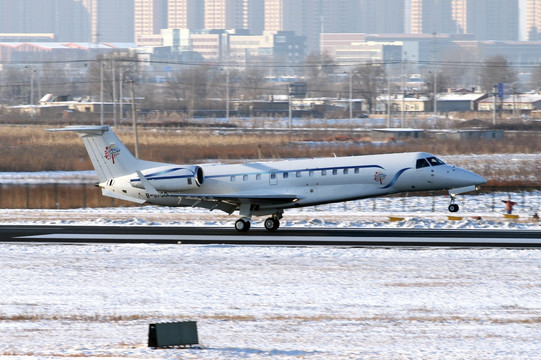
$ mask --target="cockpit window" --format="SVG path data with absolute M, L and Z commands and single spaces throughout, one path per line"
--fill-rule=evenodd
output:
M 444 165 L 445 163 L 439 159 L 435 157 L 429 157 L 431 158 L 427 158 L 428 162 L 433 166 Z
M 418 159 L 416 163 L 416 168 L 418 169 L 430 166 L 427 160 L 423 158 L 424 159 Z

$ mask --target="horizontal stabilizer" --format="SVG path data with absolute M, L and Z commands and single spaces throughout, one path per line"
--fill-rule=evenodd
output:
M 146 200 L 144 199 L 140 199 L 135 197 L 131 197 L 126 195 L 120 194 L 110 190 L 104 189 L 102 189 L 102 195 L 105 196 L 127 201 L 142 204 L 146 202 Z
M 98 135 L 110 129 L 108 126 L 80 126 L 74 125 L 76 126 L 68 126 L 64 128 L 52 129 L 47 129 L 47 131 L 56 132 L 67 131 L 71 131 L 83 134 L 94 134 Z

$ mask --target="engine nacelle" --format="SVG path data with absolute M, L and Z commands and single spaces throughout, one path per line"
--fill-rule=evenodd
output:
M 197 188 L 203 184 L 204 180 L 204 173 L 202 168 L 198 166 L 188 165 L 184 166 L 167 166 L 148 169 L 141 171 L 143 175 L 156 190 L 161 191 L 184 191 Z M 144 189 L 144 185 L 136 173 L 130 180 L 131 185 L 137 188 Z

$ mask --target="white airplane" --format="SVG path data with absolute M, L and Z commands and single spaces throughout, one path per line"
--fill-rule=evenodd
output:
M 486 183 L 486 179 L 470 171 L 446 164 L 432 154 L 419 152 L 343 157 L 337 157 L 229 164 L 177 165 L 136 159 L 108 126 L 70 126 L 50 131 L 74 131 L 82 138 L 97 174 L 103 195 L 128 201 L 168 206 L 200 207 L 211 210 L 218 209 L 230 214 L 238 210 L 240 217 L 234 227 L 241 232 L 249 231 L 252 216 L 270 216 L 264 222 L 265 228 L 270 231 L 278 229 L 285 209 L 368 198 L 404 192 L 439 190 L 449 190 L 451 199 L 448 211 L 455 212 L 460 208 L 454 201 L 457 194 L 478 190 L 480 185 Z

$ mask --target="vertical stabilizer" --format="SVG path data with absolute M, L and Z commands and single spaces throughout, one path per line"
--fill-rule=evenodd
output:
M 110 179 L 125 175 L 131 174 L 138 170 L 144 162 L 134 157 L 131 153 L 115 134 L 109 126 L 69 126 L 62 129 L 55 129 L 50 131 L 72 131 L 77 133 L 83 141 L 96 172 L 100 183 Z

